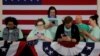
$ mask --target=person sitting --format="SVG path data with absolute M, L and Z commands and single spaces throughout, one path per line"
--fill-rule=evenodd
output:
M 48 30 L 45 29 L 45 21 L 44 23 L 43 19 L 38 19 L 36 24 L 36 28 L 32 30 L 29 34 L 27 38 L 27 41 L 36 40 L 46 41 L 49 42 L 53 41 L 53 38 L 51 34 Z
M 3 35 L 2 33 L 3 40 L 12 41 L 18 41 L 19 39 L 23 39 L 23 34 L 21 30 L 22 29 L 20 29 L 17 27 L 18 23 L 16 19 L 17 18 L 11 17 L 7 17 L 6 19 L 5 17 L 5 21 L 4 19 L 6 26 L 3 30 Z
M 75 19 L 75 22 L 79 29 L 80 35 L 80 41 L 84 42 L 82 41 L 86 42 L 86 36 L 85 38 L 84 34 L 81 33 L 82 30 L 84 30 L 88 32 L 89 32 L 90 28 L 89 25 L 83 23 L 82 20 L 82 16 L 81 15 L 77 15 Z
M 96 14 L 97 15 L 90 16 L 89 21 L 89 25 L 90 23 L 91 28 L 90 32 L 88 32 L 84 30 L 82 32 L 84 35 L 88 37 L 87 40 L 87 42 L 99 42 L 100 40 L 100 29 L 98 25 L 98 15 Z
M 79 42 L 80 40 L 80 36 L 78 28 L 74 23 L 73 25 L 73 18 L 70 16 L 68 16 L 64 18 L 63 23 L 64 24 L 59 25 L 57 29 L 56 34 L 54 41 L 66 41 Z
M 45 27 L 46 25 L 46 29 L 48 29 L 51 33 L 54 39 L 57 28 L 58 25 L 62 24 L 62 22 L 61 17 L 60 19 L 57 15 L 57 10 L 54 6 L 50 6 L 48 10 L 48 15 L 47 13 L 48 16 L 43 19 L 46 23 Z

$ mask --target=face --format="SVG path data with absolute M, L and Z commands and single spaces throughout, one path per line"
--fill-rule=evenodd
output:
M 95 21 L 90 18 L 89 21 L 89 23 L 92 27 L 94 25 Z
M 11 29 L 15 27 L 14 23 L 12 22 L 8 22 L 7 27 Z
M 82 17 L 80 16 L 76 16 L 75 20 L 77 24 L 82 23 Z
M 44 29 L 44 25 L 43 22 L 39 21 L 37 24 L 38 29 L 40 30 Z
M 65 26 L 67 29 L 71 28 L 72 24 L 72 22 L 68 23 L 70 24 L 65 24 Z
M 50 17 L 55 17 L 56 13 L 56 11 L 54 10 L 50 10 Z

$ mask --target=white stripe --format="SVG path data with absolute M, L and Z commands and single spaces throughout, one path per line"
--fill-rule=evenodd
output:
M 55 6 L 57 10 L 97 10 L 97 5 L 26 5 L 28 6 L 24 5 L 3 5 L 3 10 L 49 10 L 47 9 L 51 6 Z
M 97 54 L 100 54 L 100 42 L 95 42 L 95 46 L 93 50 L 90 55 L 91 56 L 100 56 Z
M 19 46 L 19 43 L 21 42 L 13 42 L 13 44 L 11 44 L 10 48 L 9 48 L 6 56 L 14 56 L 16 53 Z
M 48 56 L 43 50 L 43 41 L 40 41 L 34 46 L 38 56 Z
M 39 18 L 47 18 L 47 15 L 3 15 L 3 19 L 10 16 L 17 18 L 17 20 L 37 20 Z M 74 20 L 76 15 L 58 15 L 58 18 L 64 19 L 65 16 L 72 16 Z M 83 19 L 84 20 L 88 20 L 91 15 L 82 15 Z
M 19 28 L 23 30 L 31 30 L 35 28 L 35 25 L 18 25 L 18 29 Z M 2 27 L 4 28 L 5 26 L 3 23 Z
M 52 42 L 51 45 L 52 48 L 59 53 L 64 55 L 65 56 L 73 56 L 78 53 L 82 51 L 82 50 L 86 44 L 87 43 L 79 42 L 80 43 L 75 46 L 76 47 L 69 48 L 65 47 L 56 42 Z

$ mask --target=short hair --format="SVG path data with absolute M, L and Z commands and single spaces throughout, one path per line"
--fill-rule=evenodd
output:
M 6 17 L 4 21 L 7 26 L 8 22 L 13 22 L 15 26 L 16 25 L 17 27 L 18 24 L 17 20 L 15 19 L 17 18 L 11 17 Z
M 48 17 L 50 17 L 50 12 L 51 10 L 55 10 L 55 15 L 56 13 L 57 15 L 57 11 L 55 7 L 54 6 L 50 6 L 52 7 L 49 7 L 48 12 Z M 56 19 L 56 15 L 55 16 Z
M 43 22 L 44 26 L 45 24 L 45 23 L 43 19 L 41 18 L 40 18 L 36 21 L 36 25 L 35 23 L 36 27 L 38 22 Z
M 98 25 L 98 17 L 100 17 L 96 14 L 92 16 L 90 16 L 90 19 L 95 20 L 97 25 Z
M 63 24 L 68 24 L 73 21 L 73 18 L 70 16 L 66 16 L 63 21 Z

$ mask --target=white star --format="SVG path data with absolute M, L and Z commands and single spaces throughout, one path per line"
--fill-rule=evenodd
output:
M 48 50 L 48 47 L 46 47 L 45 50 Z
M 87 47 L 87 50 L 91 50 L 91 47 Z
M 50 56 L 53 52 L 54 51 L 49 51 Z

